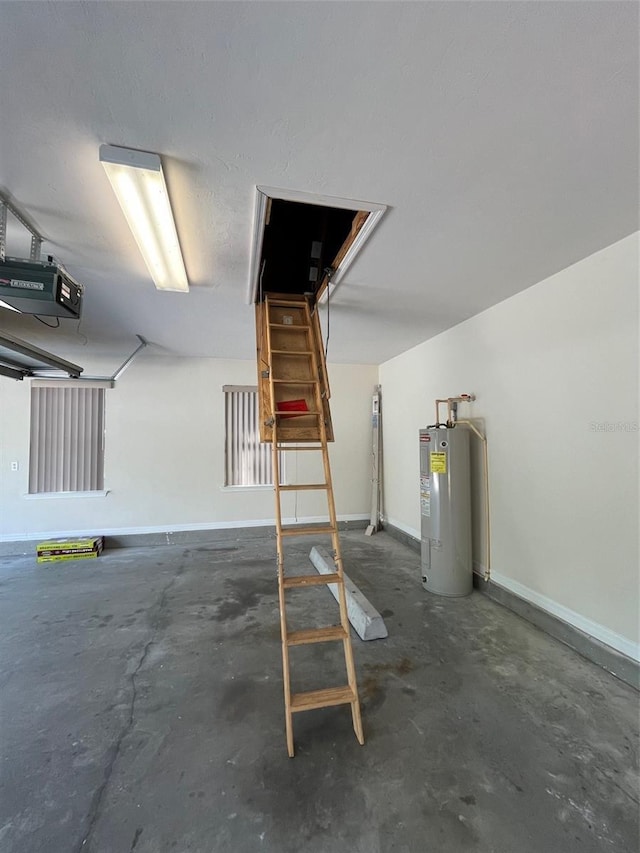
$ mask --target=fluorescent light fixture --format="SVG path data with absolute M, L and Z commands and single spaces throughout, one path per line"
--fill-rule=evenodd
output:
M 161 290 L 188 292 L 189 286 L 163 172 L 160 157 L 156 154 L 104 144 L 100 146 L 100 158 L 156 287 Z

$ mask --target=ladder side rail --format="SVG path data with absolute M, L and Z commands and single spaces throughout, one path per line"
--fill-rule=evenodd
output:
M 313 348 L 315 354 L 317 353 L 317 367 L 319 367 L 318 378 L 322 377 L 324 389 L 324 399 L 329 400 L 331 395 L 326 360 L 322 343 L 322 332 L 319 317 L 318 305 L 316 304 L 313 311 L 310 315 L 311 325 L 313 325 L 315 345 Z
M 345 634 L 343 645 L 349 687 L 351 688 L 353 696 L 351 704 L 353 725 L 356 736 L 360 744 L 364 744 L 364 739 L 357 686 L 357 682 L 351 642 L 344 579 L 343 563 L 338 531 L 338 526 L 328 450 L 327 432 L 324 416 L 320 415 L 319 424 L 325 480 L 327 484 L 327 499 L 330 522 L 333 531 L 331 535 L 334 552 L 334 560 L 338 574 L 342 580 L 338 585 L 340 618 Z M 312 362 L 314 369 L 314 374 L 318 375 L 319 368 L 315 345 L 312 349 Z M 314 391 L 317 402 L 321 404 L 320 395 L 320 389 L 317 384 Z M 307 314 L 309 314 L 309 305 L 307 301 Z
M 267 294 L 266 299 L 266 323 L 269 372 L 269 392 L 272 423 L 272 475 L 274 480 L 278 588 L 283 670 L 283 682 L 285 706 L 285 719 L 287 746 L 289 757 L 294 757 L 294 747 L 291 702 L 291 692 L 289 652 L 287 642 L 287 626 L 285 604 L 284 571 L 284 562 L 280 489 L 280 476 L 278 443 L 278 426 L 276 414 L 275 387 L 273 381 L 273 367 L 271 355 L 271 339 L 270 310 Z
M 269 362 L 268 331 L 266 323 L 266 307 L 264 302 L 258 302 L 255 307 L 256 321 L 257 376 L 258 392 L 259 428 L 260 440 L 266 442 L 270 441 L 270 435 L 269 428 L 266 423 L 269 406 L 268 373 Z

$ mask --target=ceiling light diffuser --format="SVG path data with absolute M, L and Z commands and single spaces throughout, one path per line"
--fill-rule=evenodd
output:
M 189 285 L 165 181 L 160 157 L 156 154 L 104 144 L 100 146 L 100 158 L 155 285 L 159 290 L 188 292 Z

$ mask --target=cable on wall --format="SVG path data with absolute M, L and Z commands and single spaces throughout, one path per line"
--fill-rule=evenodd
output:
M 60 327 L 60 318 L 58 317 L 55 318 L 57 322 L 55 325 L 49 323 L 44 320 L 39 316 L 34 314 L 34 318 L 49 328 L 56 329 Z
M 327 333 L 325 343 L 325 361 L 326 361 L 328 350 L 328 346 L 330 334 L 330 316 L 331 280 L 336 271 L 334 267 L 328 266 L 324 270 L 327 280 Z

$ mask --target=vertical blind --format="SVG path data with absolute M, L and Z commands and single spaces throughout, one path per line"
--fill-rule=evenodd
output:
M 31 420 L 29 493 L 37 493 L 104 490 L 104 389 L 95 387 L 56 387 L 32 387 L 31 392 Z
M 226 465 L 225 486 L 236 486 L 273 485 L 271 445 L 260 442 L 259 431 L 259 410 L 257 389 L 252 386 L 224 386 L 225 398 L 226 433 Z M 281 453 L 279 457 L 280 475 L 283 479 L 282 458 Z

